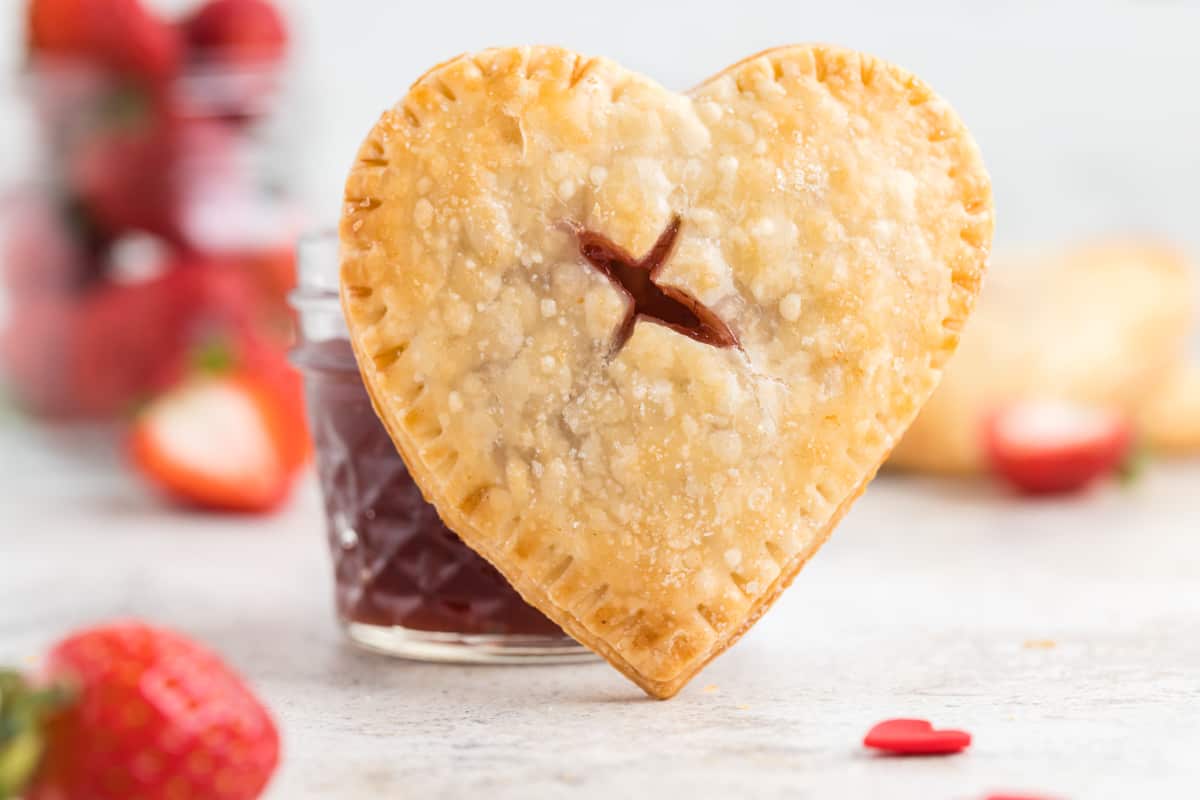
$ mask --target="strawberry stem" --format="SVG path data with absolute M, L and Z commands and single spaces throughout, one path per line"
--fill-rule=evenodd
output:
M 193 351 L 192 360 L 194 368 L 201 373 L 210 374 L 220 374 L 232 370 L 236 364 L 236 357 L 233 349 L 228 341 L 223 338 L 211 338 L 199 346 Z
M 35 689 L 18 671 L 0 670 L 0 800 L 17 797 L 28 784 L 39 764 L 46 744 L 42 732 L 44 721 L 71 702 L 72 692 L 62 685 Z
M 1117 468 L 1117 479 L 1122 486 L 1129 486 L 1137 482 L 1143 475 L 1151 458 L 1151 454 L 1143 439 L 1137 439 Z

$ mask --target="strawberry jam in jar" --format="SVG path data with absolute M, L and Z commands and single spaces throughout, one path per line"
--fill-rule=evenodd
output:
M 293 357 L 303 374 L 334 571 L 337 612 L 350 639 L 361 646 L 394 655 L 433 661 L 520 663 L 589 659 L 588 652 L 522 599 L 501 575 L 443 524 L 434 507 L 425 501 L 372 407 L 348 341 L 337 293 L 337 242 L 332 235 L 305 238 L 299 246 L 300 287 L 291 297 L 300 317 L 301 338 Z

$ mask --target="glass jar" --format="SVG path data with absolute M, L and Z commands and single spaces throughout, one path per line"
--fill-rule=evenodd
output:
M 560 662 L 592 658 L 591 654 L 523 600 L 507 581 L 442 523 L 434 507 L 425 501 L 371 405 L 349 343 L 338 297 L 337 239 L 330 234 L 303 239 L 299 249 L 299 286 L 292 301 L 300 316 L 300 340 L 293 357 L 304 377 L 319 480 L 324 499 L 334 572 L 337 613 L 350 639 L 363 647 L 399 656 L 432 661 L 512 663 Z
M 36 57 L 21 77 L 20 105 L 30 119 L 25 180 L 6 191 L 0 210 L 0 264 L 8 310 L 0 335 L 0 359 L 8 388 L 22 407 L 39 416 L 117 420 L 173 383 L 195 355 L 220 339 L 268 346 L 281 355 L 292 342 L 293 321 L 286 297 L 295 284 L 294 246 L 299 219 L 286 188 L 277 104 L 284 65 L 192 63 L 160 81 L 150 81 L 78 59 Z

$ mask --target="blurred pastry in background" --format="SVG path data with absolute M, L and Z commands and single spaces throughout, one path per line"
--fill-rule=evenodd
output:
M 1172 370 L 1163 384 L 1150 392 L 1145 403 L 1138 409 L 1137 422 L 1146 444 L 1152 452 L 1165 454 L 1184 455 L 1200 453 L 1200 363 L 1182 363 Z
M 1125 240 L 1095 242 L 1037 256 L 999 261 L 991 271 L 976 314 L 963 332 L 960 349 L 946 371 L 942 384 L 894 451 L 889 462 L 894 467 L 930 472 L 972 474 L 987 468 L 983 429 L 989 416 L 1020 401 L 1053 401 L 1116 411 L 1142 421 L 1151 444 L 1173 442 L 1172 451 L 1199 445 L 1200 404 L 1194 376 L 1170 379 L 1180 368 L 1193 315 L 1192 267 L 1181 253 L 1163 244 Z

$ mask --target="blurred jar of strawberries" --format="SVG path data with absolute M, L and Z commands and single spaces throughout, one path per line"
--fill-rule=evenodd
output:
M 288 32 L 280 11 L 267 0 L 200 0 L 180 18 L 167 19 L 146 0 L 28 0 L 28 58 L 22 82 L 37 132 L 38 152 L 28 170 L 31 182 L 8 192 L 3 212 L 2 268 L 9 309 L 0 344 L 8 385 L 20 404 L 35 414 L 51 417 L 121 419 L 216 362 L 237 370 L 250 362 L 283 361 L 294 323 L 284 300 L 294 281 L 292 246 L 297 220 L 278 174 L 278 108 L 287 52 Z

